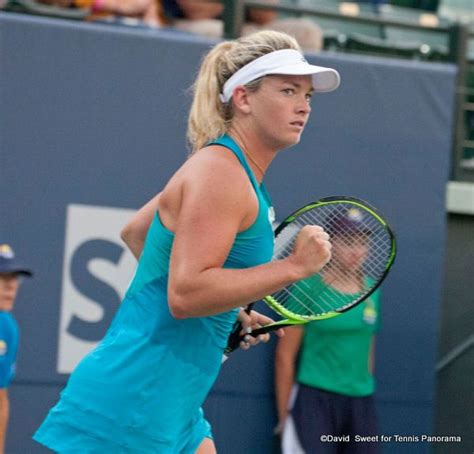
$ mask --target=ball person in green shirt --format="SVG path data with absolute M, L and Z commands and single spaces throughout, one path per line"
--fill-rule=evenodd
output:
M 373 396 L 375 386 L 373 373 L 374 361 L 374 337 L 379 325 L 379 294 L 377 290 L 359 305 L 337 317 L 285 329 L 285 336 L 279 339 L 276 351 L 275 372 L 278 421 L 277 431 L 284 429 L 282 440 L 283 454 L 322 454 L 331 453 L 370 454 L 378 452 L 377 443 L 358 443 L 356 435 L 365 436 L 377 434 L 376 414 Z M 352 299 L 354 293 L 361 292 L 364 281 L 363 264 L 367 258 L 370 230 L 361 234 L 357 213 L 352 212 L 334 221 L 332 243 L 332 261 L 344 276 L 343 280 L 334 278 L 329 267 L 326 273 L 311 277 L 306 280 L 313 294 L 323 291 L 330 291 L 340 298 Z

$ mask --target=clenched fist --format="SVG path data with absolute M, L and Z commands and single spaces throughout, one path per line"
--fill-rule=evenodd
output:
M 304 226 L 300 231 L 296 239 L 293 251 L 288 258 L 296 268 L 301 275 L 303 279 L 317 273 L 328 263 L 331 258 L 331 250 L 332 246 L 329 240 L 329 236 L 321 226 Z

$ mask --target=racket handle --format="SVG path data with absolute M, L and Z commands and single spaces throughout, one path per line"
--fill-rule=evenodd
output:
M 283 328 L 296 325 L 294 324 L 296 323 L 271 323 L 271 324 L 260 327 L 253 330 L 248 334 L 253 337 L 257 337 L 260 335 L 269 333 L 277 330 Z
M 233 329 L 230 335 L 229 334 L 228 342 L 227 346 L 224 351 L 224 355 L 228 356 L 228 355 L 239 347 L 240 343 L 243 339 L 243 337 L 240 333 L 242 329 L 242 324 L 240 321 L 236 321 L 234 325 Z M 249 315 L 251 311 L 254 304 L 253 302 L 246 307 L 245 312 Z

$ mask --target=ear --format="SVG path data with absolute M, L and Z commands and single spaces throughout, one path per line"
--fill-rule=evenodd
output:
M 249 100 L 249 94 L 246 88 L 242 85 L 235 87 L 233 94 L 232 99 L 235 109 L 245 114 L 251 113 L 251 108 Z

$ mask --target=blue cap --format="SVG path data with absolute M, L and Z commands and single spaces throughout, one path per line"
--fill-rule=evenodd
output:
M 362 211 L 357 208 L 350 208 L 344 213 L 342 213 L 331 219 L 328 223 L 328 231 L 330 234 L 343 236 L 348 235 L 356 235 L 360 234 L 370 235 L 372 232 L 364 221 L 364 217 Z
M 12 273 L 21 274 L 30 277 L 32 276 L 32 272 L 27 268 L 17 261 L 13 249 L 7 244 L 0 244 L 0 274 L 8 274 Z

